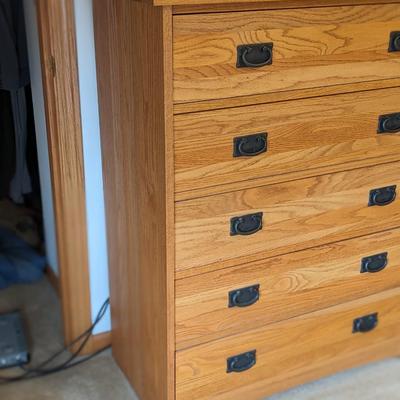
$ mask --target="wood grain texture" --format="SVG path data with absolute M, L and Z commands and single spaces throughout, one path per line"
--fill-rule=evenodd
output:
M 174 220 L 172 128 L 172 40 L 171 36 L 172 16 L 170 8 L 155 8 L 148 4 L 127 0 L 101 0 L 94 3 L 94 13 L 100 106 L 102 146 L 108 234 L 111 296 L 113 355 L 142 400 L 174 400 Z
M 249 106 L 259 104 L 276 103 L 276 102 L 315 97 L 323 97 L 331 95 L 366 91 L 378 89 L 395 88 L 400 86 L 400 78 L 389 79 L 367 82 L 363 82 L 314 88 L 281 92 L 269 93 L 221 99 L 217 99 L 197 102 L 185 103 L 174 103 L 174 114 L 183 114 L 193 112 L 205 111 L 228 108 Z
M 288 180 L 294 177 L 302 177 L 394 161 L 400 159 L 400 134 L 387 135 L 377 134 L 379 116 L 400 111 L 400 88 L 332 96 L 207 112 L 179 115 L 174 118 L 175 146 L 175 192 L 185 192 L 179 198 L 205 194 L 208 187 L 218 187 L 220 191 L 226 190 L 225 185 L 240 181 L 249 186 Z M 251 157 L 233 157 L 233 138 L 253 134 L 265 131 L 268 135 L 267 152 Z
M 229 0 L 227 1 L 221 0 L 157 0 L 157 2 L 167 2 L 173 5 L 173 14 L 190 14 L 199 13 L 243 11 L 264 10 L 284 9 L 295 8 L 323 7 L 340 6 L 348 6 L 372 4 L 388 4 L 399 3 L 399 0 L 312 0 L 250 0 L 246 2 L 242 0 Z
M 388 53 L 388 47 L 390 32 L 398 30 L 400 25 L 400 7 L 396 4 L 317 8 L 188 15 L 174 15 L 174 102 L 181 103 L 220 98 L 226 98 L 291 90 L 394 78 L 399 77 L 400 67 L 400 53 Z M 274 42 L 274 58 L 273 65 L 257 68 L 236 68 L 236 47 L 241 44 L 262 43 Z
M 82 138 L 75 30 L 75 20 L 72 0 L 63 1 L 59 0 L 48 2 L 44 0 L 37 0 L 38 29 L 40 45 L 46 119 L 49 148 L 49 160 L 51 174 L 56 226 L 58 260 L 60 272 L 59 279 L 63 320 L 64 340 L 68 344 L 88 329 L 92 323 L 91 316 L 87 237 L 86 210 Z M 83 352 L 87 353 L 97 350 L 90 339 Z
M 400 331 L 400 310 L 398 306 L 400 299 L 400 289 L 394 289 L 386 292 L 312 313 L 258 329 L 247 333 L 233 336 L 177 352 L 177 400 L 237 400 L 241 399 L 258 400 L 275 392 L 287 389 L 341 370 L 390 356 L 397 356 L 400 351 L 399 339 Z M 256 349 L 256 366 L 242 373 L 226 373 L 227 358 Z M 352 333 L 353 319 L 378 312 L 378 325 L 374 330 L 367 333 Z
M 102 349 L 107 347 L 111 345 L 112 343 L 112 333 L 110 330 L 109 332 L 105 332 L 98 334 L 92 336 L 92 347 L 98 349 Z
M 290 252 L 394 228 L 400 225 L 400 200 L 383 207 L 368 207 L 370 189 L 400 184 L 399 170 L 400 162 L 388 164 L 310 178 L 284 183 L 264 186 L 180 202 L 176 206 L 176 265 L 177 273 L 200 273 Z M 250 236 L 230 236 L 230 218 L 263 211 L 263 229 Z
M 375 234 L 280 256 L 179 280 L 176 283 L 176 335 L 177 349 L 181 349 L 227 336 L 250 330 L 268 324 L 294 317 L 400 286 L 400 229 Z M 229 307 L 228 292 L 256 284 L 260 284 L 260 299 L 254 304 L 245 308 Z M 388 252 L 388 266 L 378 273 L 360 273 L 361 262 L 362 258 L 378 254 Z

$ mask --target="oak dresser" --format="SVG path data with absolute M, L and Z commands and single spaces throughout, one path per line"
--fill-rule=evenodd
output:
M 257 400 L 289 388 L 361 364 L 400 354 L 400 199 L 395 199 L 400 186 L 400 1 L 360 0 L 250 0 L 95 0 L 94 15 L 108 232 L 114 356 L 142 400 Z

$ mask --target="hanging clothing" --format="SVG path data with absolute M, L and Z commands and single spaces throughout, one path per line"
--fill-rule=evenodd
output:
M 26 154 L 27 156 L 27 137 L 28 133 L 27 124 L 27 112 L 25 92 L 25 88 L 16 89 L 11 91 L 11 99 L 13 114 L 15 138 L 16 160 L 16 165 L 15 174 L 11 182 L 9 195 L 14 202 L 21 205 L 24 201 L 23 195 L 31 193 L 32 189 L 30 176 L 28 172 Z
M 15 139 L 13 117 L 11 103 L 11 96 L 9 91 L 4 90 L 0 90 L 0 199 L 7 197 L 9 195 L 10 183 L 15 173 L 16 165 L 16 160 Z
M 0 36 L 1 40 L 0 53 L 0 89 L 7 90 L 10 92 L 11 105 L 13 118 L 13 126 L 15 142 L 15 168 L 14 175 L 9 185 L 9 196 L 17 203 L 23 203 L 24 200 L 23 195 L 31 192 L 32 188 L 26 160 L 28 127 L 27 129 L 27 108 L 25 94 L 25 87 L 29 82 L 29 73 L 23 9 L 23 4 L 22 0 L 0 0 Z M 1 142 L 0 147 L 6 148 L 7 142 Z M 1 180 L 3 185 L 8 176 L 2 176 Z M 9 135 L 1 135 L 0 139 L 3 139 Z
M 23 12 L 23 0 L 0 0 L 0 36 L 1 40 L 0 51 L 0 89 L 9 90 L 15 90 L 25 86 L 30 82 L 29 75 L 29 68 L 27 50 L 24 15 Z

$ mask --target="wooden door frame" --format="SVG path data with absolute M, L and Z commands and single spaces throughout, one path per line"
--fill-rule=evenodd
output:
M 69 343 L 89 328 L 92 323 L 90 295 L 90 284 L 84 172 L 83 148 L 78 73 L 74 8 L 74 0 L 36 0 L 37 15 L 47 132 L 56 229 L 59 270 L 59 283 L 65 343 Z M 111 337 L 109 332 L 91 337 L 84 349 L 85 354 L 93 352 L 109 344 Z

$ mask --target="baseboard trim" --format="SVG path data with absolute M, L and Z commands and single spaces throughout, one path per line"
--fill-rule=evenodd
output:
M 106 332 L 98 334 L 93 336 L 92 341 L 92 351 L 96 351 L 111 345 L 111 332 L 109 331 L 110 332 Z
M 111 331 L 107 331 L 109 332 L 105 332 L 91 336 L 81 353 L 83 355 L 88 355 L 93 353 L 106 347 L 111 345 Z M 56 292 L 59 297 L 60 295 L 60 282 L 59 278 L 53 270 L 47 265 L 45 269 L 45 274 L 51 285 Z M 75 351 L 79 344 L 73 348 Z
M 84 348 L 81 353 L 81 355 L 89 355 L 93 353 L 106 347 L 111 345 L 111 332 L 106 332 L 95 335 L 93 335 L 89 340 L 87 344 Z
M 59 278 L 50 266 L 46 266 L 45 271 L 45 273 L 51 285 L 54 289 L 56 292 L 59 297 L 60 295 L 60 285 Z

